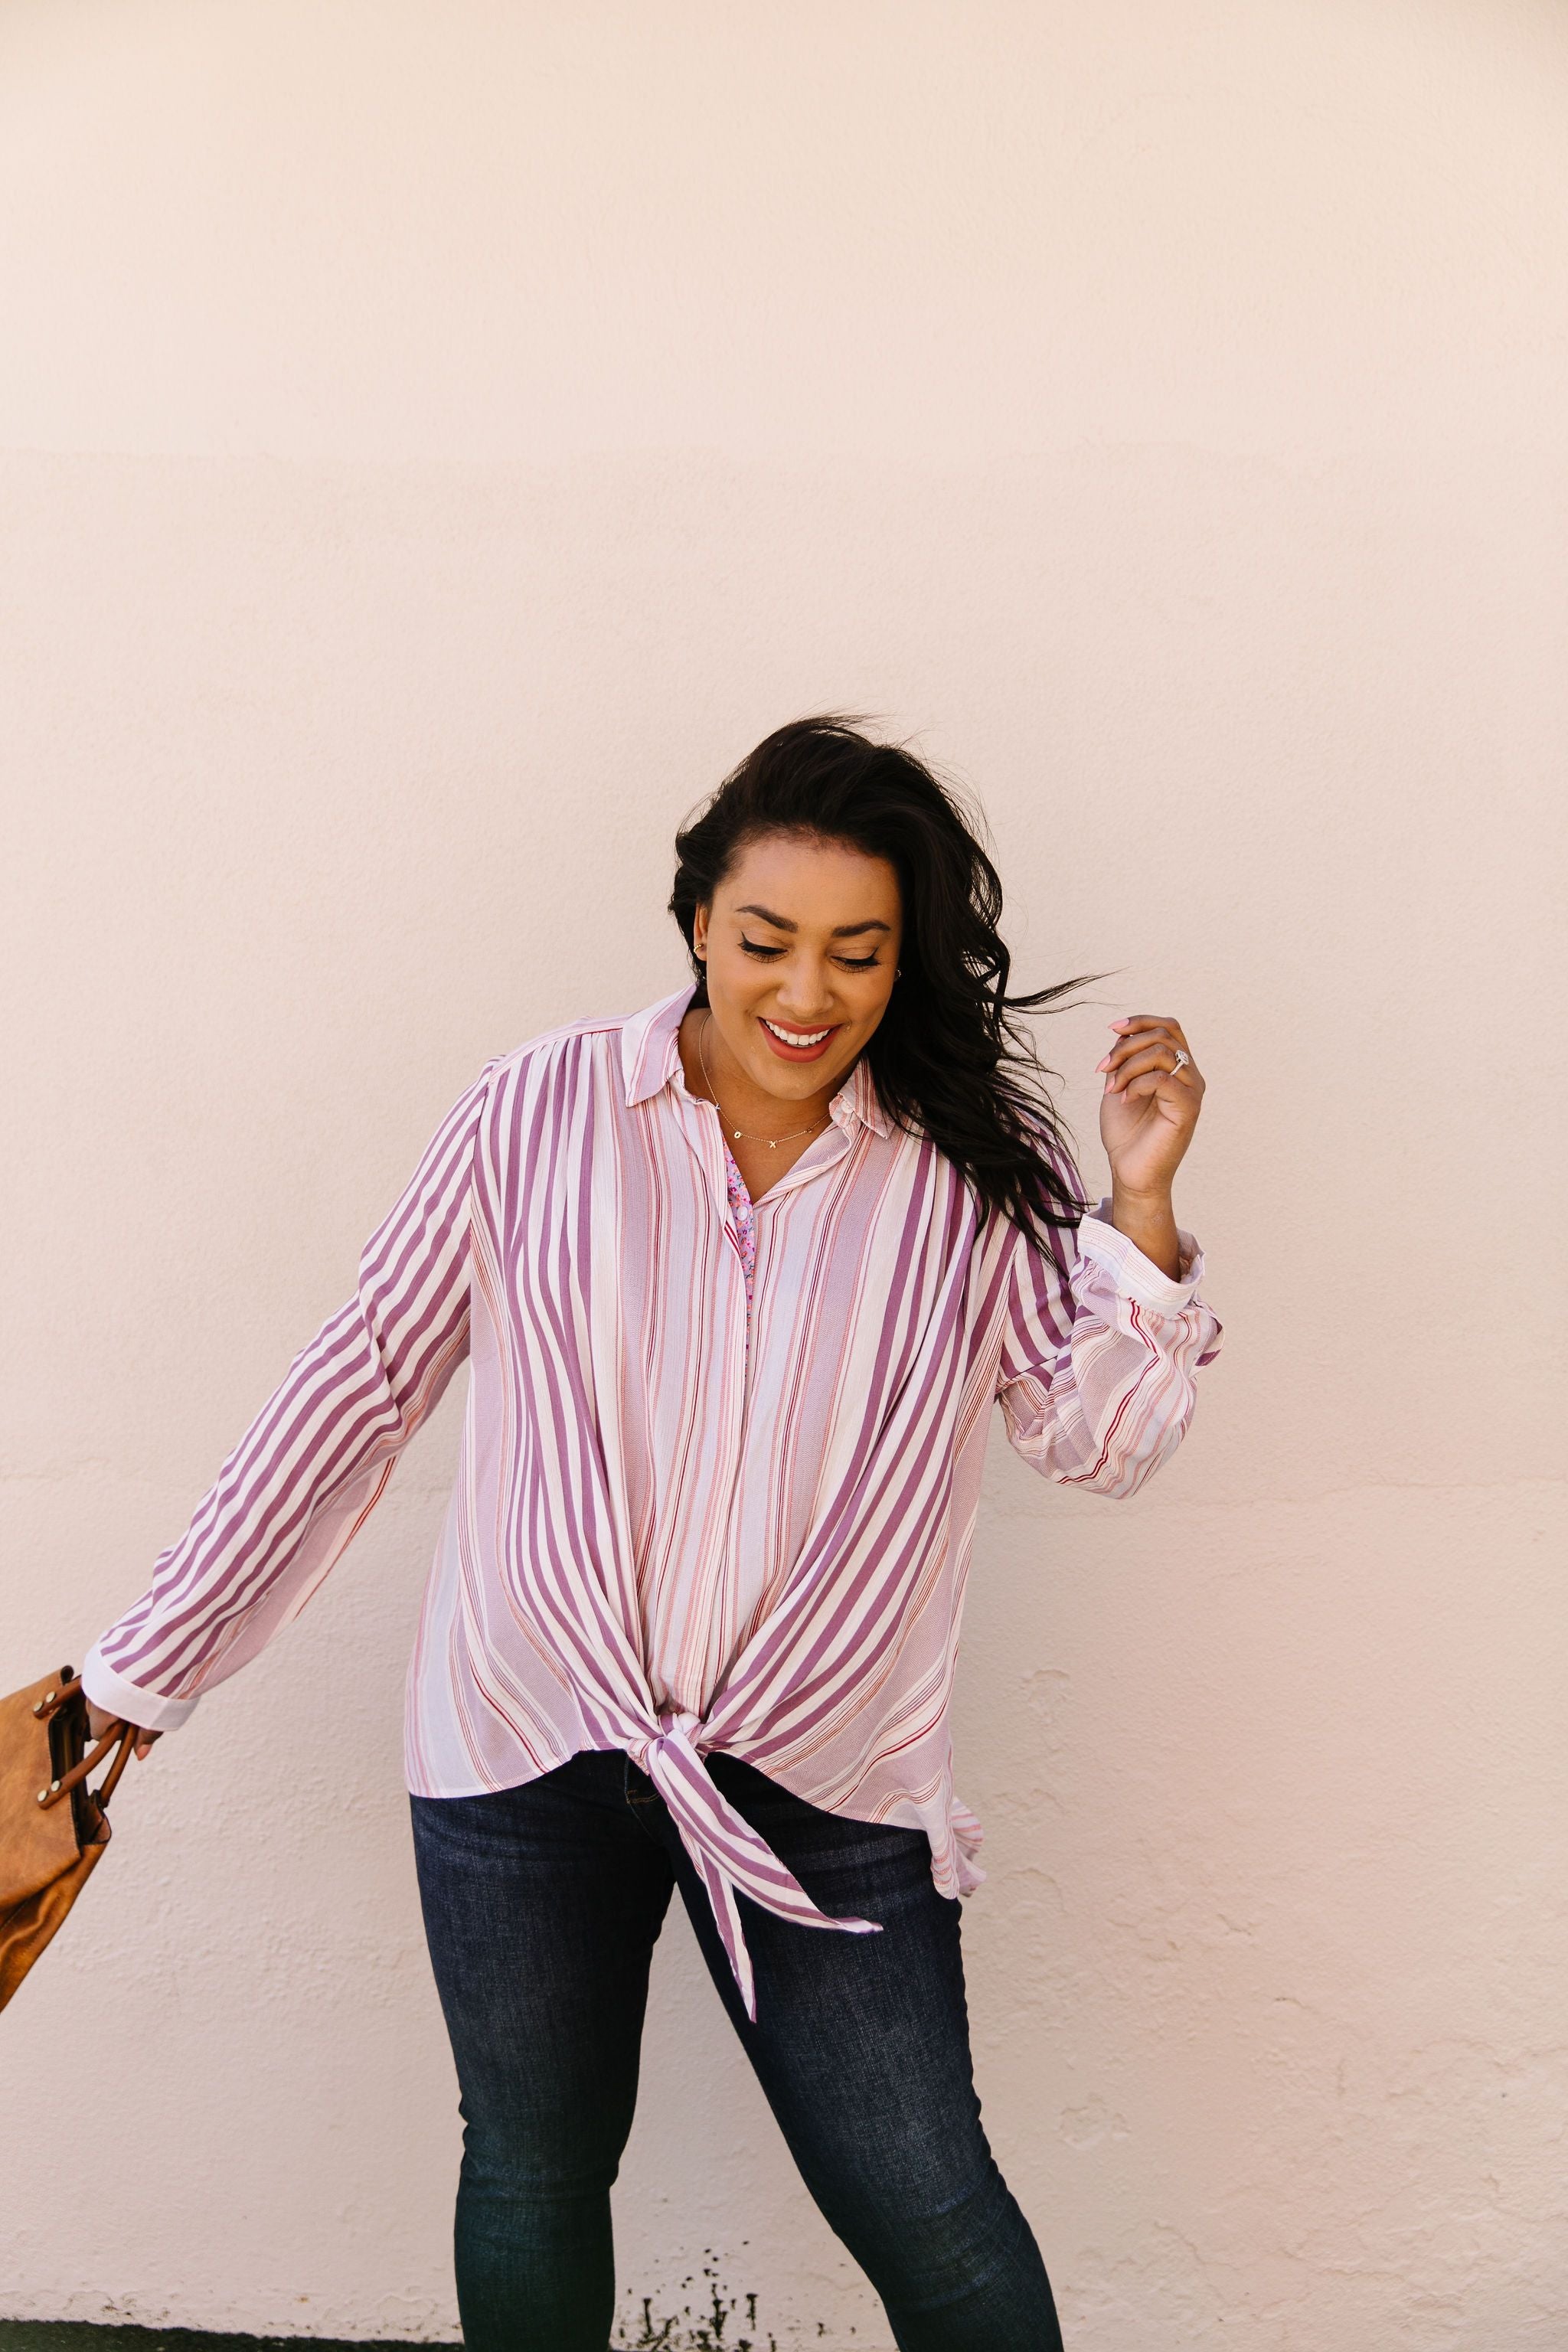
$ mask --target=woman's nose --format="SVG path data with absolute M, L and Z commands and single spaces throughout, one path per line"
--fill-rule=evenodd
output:
M 830 1017 L 831 989 L 824 981 L 793 980 L 785 981 L 778 991 L 776 1007 L 779 1017 L 803 1027 L 819 1025 Z

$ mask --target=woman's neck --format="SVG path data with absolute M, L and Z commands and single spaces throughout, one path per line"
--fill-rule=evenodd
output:
M 683 1015 L 677 1039 L 689 1093 L 715 1104 L 727 1146 L 753 1201 L 781 1177 L 823 1132 L 828 1121 L 828 1107 L 842 1078 L 811 1097 L 786 1099 L 770 1094 L 749 1078 L 728 1052 L 707 1008 L 693 1006 Z

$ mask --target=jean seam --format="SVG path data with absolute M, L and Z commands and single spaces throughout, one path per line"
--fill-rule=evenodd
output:
M 632 1760 L 627 1753 L 623 1776 L 623 1800 L 634 1822 L 658 1849 L 663 1843 L 648 1818 L 651 1809 L 662 1803 L 657 1790 L 634 1792 L 629 1784 Z

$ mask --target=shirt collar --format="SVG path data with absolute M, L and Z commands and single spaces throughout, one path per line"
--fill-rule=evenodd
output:
M 678 1034 L 680 1020 L 695 994 L 696 982 L 688 982 L 673 992 L 626 1018 L 621 1026 L 621 1050 L 626 1104 L 630 1108 L 658 1093 L 668 1085 L 679 1066 Z M 830 1101 L 829 1114 L 840 1128 L 855 1119 L 885 1138 L 892 1124 L 880 1100 L 867 1059 L 862 1053 Z

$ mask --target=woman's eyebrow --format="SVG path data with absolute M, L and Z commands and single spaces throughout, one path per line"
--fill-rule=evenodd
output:
M 891 926 L 879 919 L 869 919 L 860 922 L 835 927 L 830 937 L 852 937 L 874 930 L 890 934 Z M 748 904 L 736 908 L 737 913 L 754 915 L 774 927 L 789 932 L 795 932 L 799 927 L 794 920 L 781 917 L 756 904 Z

